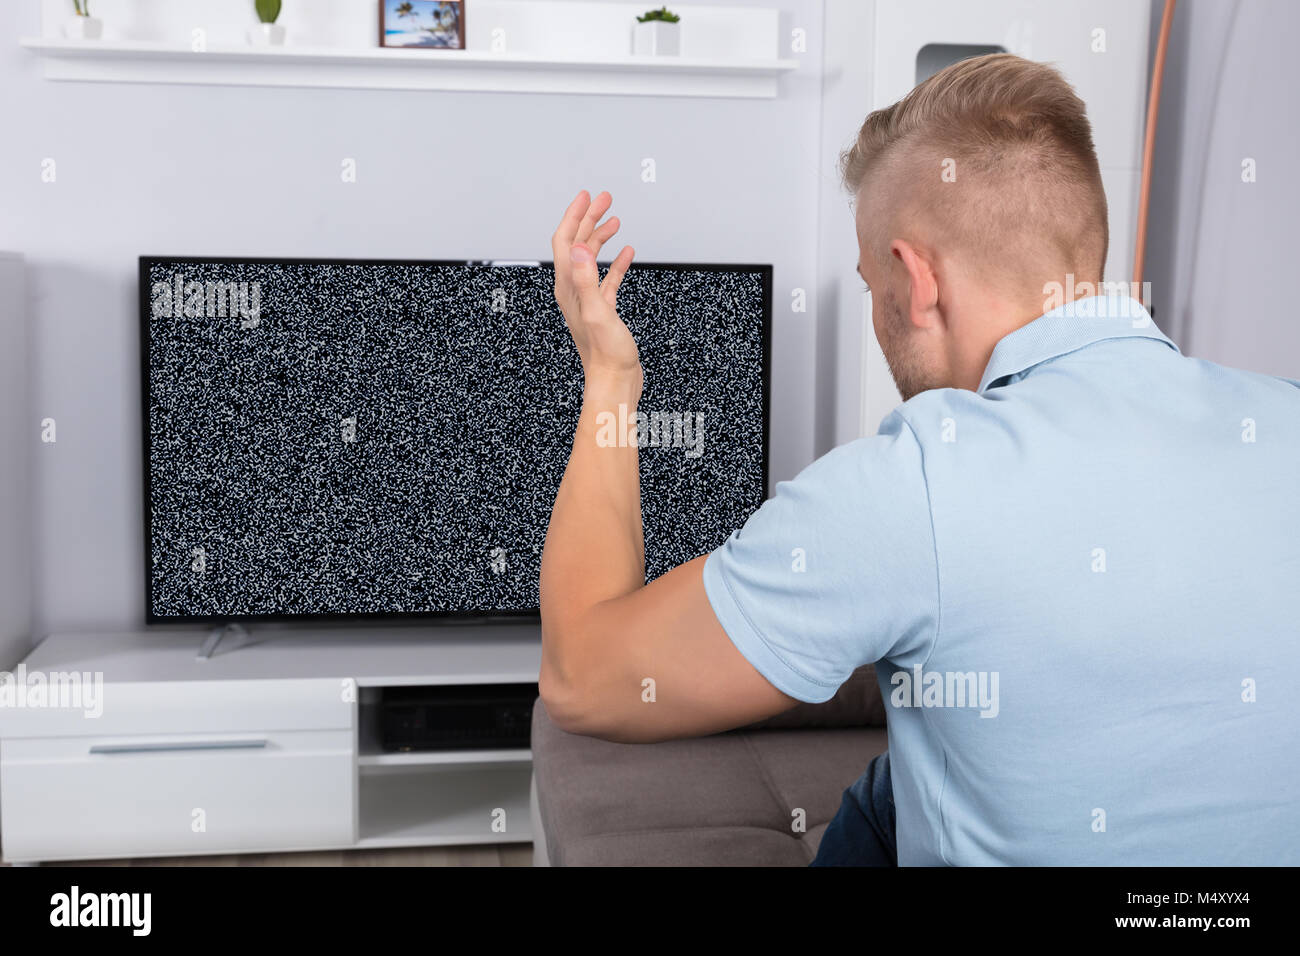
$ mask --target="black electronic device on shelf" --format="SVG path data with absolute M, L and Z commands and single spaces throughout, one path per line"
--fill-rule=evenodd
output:
M 530 744 L 531 716 L 538 693 L 537 684 L 496 684 L 498 685 L 390 687 L 382 689 L 378 706 L 379 743 L 382 749 L 389 752 L 405 751 L 528 748 Z

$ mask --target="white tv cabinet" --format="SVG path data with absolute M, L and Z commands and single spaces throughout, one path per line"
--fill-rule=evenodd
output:
M 540 662 L 540 629 L 534 624 L 356 631 L 253 629 L 250 639 L 227 638 L 210 659 L 197 659 L 204 632 L 194 630 L 52 635 L 35 648 L 9 679 L 67 687 L 70 674 L 102 676 L 102 709 L 64 694 L 61 707 L 27 693 L 23 706 L 0 705 L 0 847 L 7 862 L 515 842 L 532 841 L 529 807 L 531 756 L 529 749 L 384 753 L 377 743 L 375 702 L 384 686 L 536 683 Z

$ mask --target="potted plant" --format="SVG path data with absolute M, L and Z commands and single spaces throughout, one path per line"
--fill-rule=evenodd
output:
M 98 39 L 102 36 L 103 24 L 101 20 L 90 15 L 89 8 L 89 0 L 73 0 L 75 15 L 65 24 L 64 31 L 69 38 L 89 40 Z
M 255 46 L 280 46 L 284 45 L 286 34 L 286 28 L 275 23 L 281 11 L 281 0 L 255 0 L 254 6 L 260 21 L 259 26 L 249 31 L 249 42 Z
M 681 51 L 681 35 L 680 16 L 671 12 L 666 6 L 656 10 L 650 10 L 638 18 L 634 30 L 633 52 L 637 55 L 679 55 Z

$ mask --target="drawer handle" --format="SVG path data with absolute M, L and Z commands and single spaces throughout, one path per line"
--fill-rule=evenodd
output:
M 122 754 L 206 750 L 255 749 L 268 747 L 268 739 L 255 739 L 218 741 L 163 742 L 153 743 L 103 744 L 92 745 L 88 751 L 92 754 Z

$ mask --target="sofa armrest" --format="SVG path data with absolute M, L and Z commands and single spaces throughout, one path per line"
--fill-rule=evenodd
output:
M 774 729 L 874 727 L 886 727 L 886 710 L 881 694 L 874 665 L 869 664 L 856 669 L 830 700 L 822 703 L 800 703 L 790 710 L 747 726 L 743 730 Z

